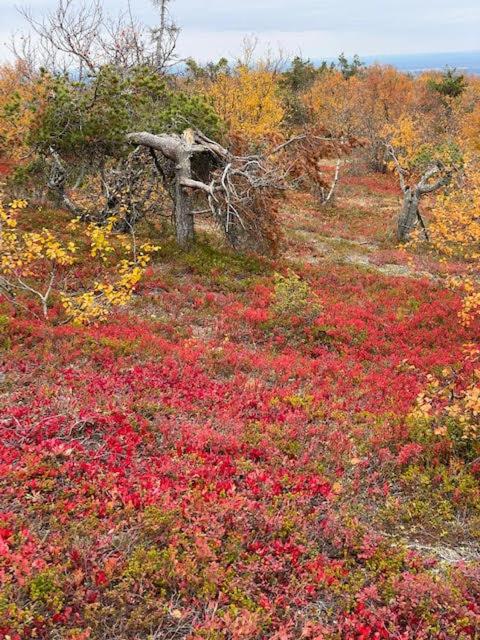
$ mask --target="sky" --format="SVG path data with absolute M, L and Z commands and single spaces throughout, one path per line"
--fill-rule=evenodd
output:
M 232 58 L 239 54 L 245 36 L 258 35 L 260 52 L 268 48 L 275 50 L 281 48 L 287 53 L 317 59 L 335 57 L 340 53 L 366 55 L 474 51 L 480 50 L 480 4 L 477 0 L 345 0 L 171 0 L 171 13 L 182 30 L 178 51 L 181 57 L 191 56 L 200 61 L 216 59 L 223 55 Z M 10 56 L 8 45 L 12 34 L 24 28 L 24 21 L 11 0 L 0 0 L 0 61 L 6 61 Z M 155 9 L 150 0 L 130 0 L 133 12 L 150 25 L 155 23 Z M 30 7 L 34 15 L 39 16 L 46 13 L 56 5 L 57 0 L 18 0 L 18 5 Z M 115 14 L 126 0 L 104 0 L 104 6 Z

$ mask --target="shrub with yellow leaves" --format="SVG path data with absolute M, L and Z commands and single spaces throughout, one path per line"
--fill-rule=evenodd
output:
M 435 376 L 430 374 L 427 387 L 419 396 L 414 410 L 409 417 L 410 425 L 415 435 L 425 444 L 443 443 L 448 450 L 470 462 L 478 460 L 480 453 L 480 351 L 476 345 L 469 344 L 465 346 L 465 357 L 461 371 L 448 367 Z
M 463 166 L 463 155 L 461 149 L 453 138 L 448 135 L 432 137 L 432 133 L 421 117 L 407 114 L 402 116 L 395 122 L 384 127 L 383 136 L 389 147 L 394 153 L 396 162 L 390 158 L 389 167 L 392 171 L 400 168 L 405 178 L 417 180 L 432 166 L 436 166 L 443 171 L 452 172 Z
M 437 198 L 432 214 L 430 225 L 430 240 L 435 249 L 447 259 L 461 259 L 465 265 L 464 274 L 449 278 L 450 284 L 463 294 L 463 307 L 460 313 L 462 323 L 466 325 L 470 324 L 475 316 L 480 315 L 480 216 L 480 163 L 472 161 L 466 164 L 465 177 L 461 184 L 446 194 Z
M 269 137 L 278 135 L 285 116 L 285 112 L 279 91 L 277 76 L 270 71 L 262 68 L 252 69 L 240 64 L 232 75 L 221 74 L 211 86 L 207 92 L 212 100 L 216 111 L 227 124 L 230 133 L 238 138 L 256 142 L 260 142 Z
M 61 293 L 62 304 L 67 314 L 75 324 L 85 324 L 93 320 L 101 320 L 106 318 L 111 308 L 127 305 L 137 285 L 144 275 L 146 268 L 150 262 L 152 254 L 158 250 L 158 246 L 148 243 L 144 243 L 139 247 L 139 251 L 134 250 L 134 259 L 123 259 L 117 264 L 115 276 L 112 281 L 104 282 L 95 282 L 91 290 L 74 296 Z M 102 257 L 111 252 L 111 239 L 102 245 Z M 96 245 L 92 243 L 91 256 L 98 255 Z
M 94 320 L 103 320 L 112 308 L 127 304 L 158 247 L 150 243 L 137 246 L 136 237 L 118 239 L 114 232 L 116 217 L 109 218 L 104 226 L 90 225 L 83 227 L 79 219 L 73 220 L 68 226 L 69 231 L 76 234 L 77 241 L 69 240 L 65 242 L 45 227 L 39 231 L 29 231 L 23 228 L 21 215 L 27 208 L 26 200 L 16 200 L 5 206 L 0 203 L 0 294 L 13 303 L 47 319 L 53 298 L 59 299 L 67 318 L 77 324 L 84 324 Z M 87 245 L 89 254 L 105 272 L 103 281 L 95 281 L 88 290 L 72 292 L 66 286 L 69 269 L 78 263 L 79 244 Z M 35 310 L 35 304 L 40 306 L 40 315 Z

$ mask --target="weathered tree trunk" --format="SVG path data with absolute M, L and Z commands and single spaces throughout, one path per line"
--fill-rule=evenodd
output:
M 194 229 L 194 218 L 191 205 L 191 197 L 182 182 L 190 177 L 190 157 L 188 156 L 176 166 L 175 195 L 174 215 L 175 219 L 176 240 L 179 246 L 184 249 L 188 249 L 193 244 L 195 236 Z
M 192 161 L 196 154 L 203 154 L 207 153 L 213 157 L 225 159 L 230 157 L 229 152 L 215 142 L 210 140 L 198 132 L 187 129 L 182 136 L 162 134 L 156 135 L 145 132 L 130 133 L 127 137 L 127 141 L 134 144 L 160 151 L 167 160 L 171 162 L 174 167 L 174 178 L 171 186 L 174 199 L 174 214 L 176 230 L 176 238 L 180 247 L 187 249 L 194 241 L 194 217 L 192 209 L 190 190 L 199 190 L 213 197 L 212 186 L 193 178 Z
M 400 242 L 406 242 L 420 219 L 419 207 L 420 195 L 417 190 L 407 187 L 404 192 L 403 206 L 398 219 L 397 233 L 397 237 Z
M 429 241 L 429 234 L 419 208 L 420 201 L 424 195 L 433 193 L 446 186 L 451 182 L 454 171 L 454 168 L 445 166 L 442 162 L 437 161 L 425 171 L 418 182 L 412 187 L 407 185 L 405 177 L 409 172 L 402 167 L 396 155 L 395 149 L 391 145 L 387 145 L 386 150 L 395 165 L 404 197 L 403 204 L 398 220 L 397 227 L 397 237 L 400 242 L 406 242 L 416 225 L 420 224 L 427 241 Z M 438 179 L 432 182 L 433 176 L 439 176 Z
M 158 150 L 169 160 L 174 164 L 174 182 L 173 186 L 174 202 L 174 217 L 177 243 L 181 248 L 186 249 L 194 242 L 194 219 L 191 207 L 191 197 L 188 191 L 189 183 L 194 183 L 191 179 L 192 173 L 191 160 L 195 150 L 194 146 L 187 136 L 161 135 L 157 136 L 145 132 L 128 135 L 128 140 L 136 144 L 146 146 L 154 150 Z

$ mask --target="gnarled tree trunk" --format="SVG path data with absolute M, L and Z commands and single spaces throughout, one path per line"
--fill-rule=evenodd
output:
M 433 164 L 425 171 L 416 185 L 412 187 L 406 184 L 407 171 L 401 166 L 394 149 L 391 145 L 387 145 L 387 150 L 395 165 L 403 194 L 403 203 L 397 224 L 397 237 L 400 242 L 406 242 L 410 236 L 415 227 L 419 224 L 423 230 L 427 240 L 429 239 L 427 228 L 420 212 L 419 206 L 422 197 L 427 194 L 435 192 L 449 184 L 452 179 L 453 173 L 453 168 L 446 167 L 444 164 L 438 161 Z M 432 180 L 434 176 L 439 176 L 433 183 Z
M 189 158 L 186 158 L 176 166 L 176 170 L 174 214 L 175 221 L 176 239 L 180 247 L 187 248 L 193 244 L 195 235 L 194 228 L 194 218 L 191 205 L 191 197 L 183 183 L 184 179 L 189 178 L 191 170 Z
M 420 215 L 419 208 L 420 196 L 415 188 L 405 187 L 402 209 L 399 216 L 397 226 L 397 237 L 400 242 L 406 242 L 414 229 L 420 220 Z
M 191 205 L 190 189 L 200 190 L 212 196 L 213 194 L 211 186 L 197 180 L 193 179 L 192 160 L 197 153 L 208 153 L 215 157 L 227 158 L 229 154 L 223 147 L 190 130 L 186 130 L 182 136 L 174 134 L 168 135 L 164 134 L 156 135 L 146 132 L 130 133 L 126 139 L 131 143 L 143 146 L 155 151 L 159 151 L 168 160 L 174 165 L 174 183 L 171 187 L 174 201 L 174 213 L 177 242 L 181 248 L 188 249 L 194 240 L 194 217 Z

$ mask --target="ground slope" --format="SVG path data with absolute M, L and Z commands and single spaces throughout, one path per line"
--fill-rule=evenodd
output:
M 0 349 L 0 638 L 141 639 L 264 639 L 477 638 L 480 634 L 478 463 L 466 463 L 447 448 L 429 448 L 422 437 L 423 424 L 412 414 L 417 397 L 432 375 L 451 370 L 469 376 L 462 345 L 475 339 L 477 328 L 463 329 L 457 321 L 459 300 L 440 285 L 428 270 L 408 264 L 395 248 L 389 231 L 398 196 L 387 186 L 357 183 L 345 189 L 336 207 L 325 213 L 305 198 L 289 199 L 282 214 L 287 228 L 287 256 L 276 263 L 237 257 L 204 241 L 191 254 L 179 255 L 167 242 L 130 308 L 99 327 L 51 326 L 3 313 Z

